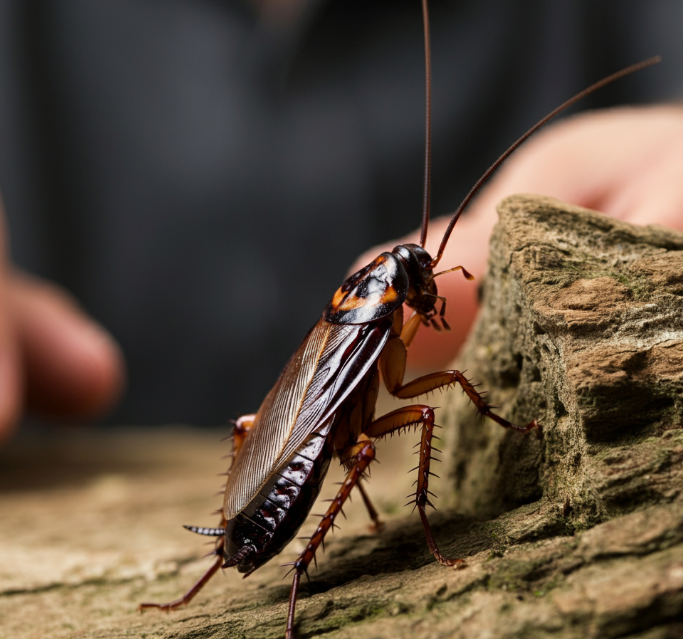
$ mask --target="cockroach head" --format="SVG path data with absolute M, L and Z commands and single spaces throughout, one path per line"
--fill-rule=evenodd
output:
M 417 281 L 424 278 L 427 274 L 427 270 L 431 275 L 431 270 L 430 266 L 432 259 L 431 255 L 423 248 L 419 245 L 415 244 L 407 244 L 396 246 L 391 252 L 400 259 L 408 275 L 409 279 Z
M 430 317 L 434 313 L 437 291 L 431 266 L 432 257 L 424 248 L 416 244 L 397 245 L 392 252 L 400 261 L 408 275 L 409 287 L 406 299 L 406 304 L 425 317 Z

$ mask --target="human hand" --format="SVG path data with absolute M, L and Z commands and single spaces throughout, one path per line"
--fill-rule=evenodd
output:
M 581 114 L 545 128 L 516 152 L 482 191 L 456 225 L 439 267 L 444 270 L 462 264 L 478 279 L 485 274 L 490 234 L 497 220 L 496 204 L 509 195 L 522 192 L 548 195 L 573 204 L 597 210 L 634 224 L 662 224 L 683 231 L 683 106 L 658 106 L 639 108 L 621 108 Z M 409 352 L 409 363 L 419 368 L 432 368 L 444 365 L 453 358 L 464 341 L 477 311 L 476 282 L 468 282 L 458 272 L 438 278 L 439 293 L 448 299 L 446 318 L 453 329 L 448 338 L 431 330 L 420 330 Z M 430 226 L 426 250 L 434 255 L 449 219 L 439 217 Z M 419 233 L 415 233 L 398 241 L 372 249 L 360 258 L 354 269 L 399 243 L 418 242 Z
M 87 317 L 68 294 L 56 286 L 17 271 L 7 262 L 2 219 L 0 209 L 0 444 L 10 436 L 23 411 L 30 410 L 44 416 L 58 418 L 84 418 L 103 411 L 113 403 L 122 389 L 124 378 L 124 364 L 118 346 L 103 328 Z

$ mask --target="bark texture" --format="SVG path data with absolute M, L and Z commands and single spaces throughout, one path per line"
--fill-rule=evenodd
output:
M 543 425 L 540 433 L 524 438 L 488 423 L 477 424 L 463 401 L 453 403 L 450 419 L 459 425 L 450 447 L 456 507 L 460 512 L 489 517 L 542 497 L 567 514 L 572 527 L 581 529 L 647 505 L 672 502 L 680 496 L 683 475 L 683 235 L 658 226 L 637 227 L 548 198 L 519 195 L 505 200 L 499 207 L 500 220 L 492 238 L 488 273 L 483 286 L 483 310 L 460 362 L 472 377 L 490 391 L 489 400 L 511 419 L 525 424 L 535 416 Z
M 458 389 L 439 399 L 448 474 L 434 490 L 456 507 L 432 515 L 436 536 L 446 554 L 467 558 L 466 570 L 443 569 L 428 553 L 419 519 L 401 507 L 414 479 L 412 449 L 418 436 L 381 442 L 368 490 L 388 523 L 381 535 L 367 533 L 367 517 L 358 498 L 346 511 L 350 520 L 329 541 L 309 584 L 302 583 L 297 619 L 298 637 L 448 639 L 608 638 L 669 639 L 683 636 L 683 500 L 681 496 L 683 356 L 683 236 L 658 228 L 637 228 L 545 198 L 518 196 L 505 200 L 493 242 L 490 271 L 483 285 L 483 312 L 458 367 L 483 384 L 501 414 L 524 424 L 537 416 L 544 428 L 525 436 L 475 418 Z M 218 459 L 230 449 L 217 434 L 181 429 L 119 431 L 20 440 L 0 454 L 0 639 L 85 638 L 282 638 L 290 583 L 279 564 L 292 560 L 303 547 L 300 540 L 245 581 L 233 570 L 216 577 L 189 607 L 170 614 L 135 611 L 141 601 L 168 601 L 180 595 L 209 565 L 201 539 L 181 529 L 180 524 L 213 525 L 220 498 L 210 499 L 226 463 Z M 331 498 L 342 471 L 333 468 L 321 498 Z

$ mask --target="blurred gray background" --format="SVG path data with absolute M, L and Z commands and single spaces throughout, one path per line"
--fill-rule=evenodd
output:
M 8 214 L 13 258 L 21 267 L 65 285 L 120 341 L 129 363 L 128 393 L 108 422 L 217 424 L 255 409 L 360 252 L 420 225 L 424 118 L 422 25 L 419 0 L 310 0 L 291 20 L 266 19 L 249 0 L 0 0 L 0 183 Z M 683 93 L 683 4 L 675 0 L 461 0 L 432 0 L 434 139 L 434 213 L 450 213 L 477 177 L 514 138 L 570 95 L 619 68 L 655 54 L 664 55 L 664 63 L 591 96 L 580 108 L 676 99 Z

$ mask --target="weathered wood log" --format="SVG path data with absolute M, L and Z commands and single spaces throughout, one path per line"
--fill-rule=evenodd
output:
M 399 459 L 402 447 L 409 452 L 416 440 L 406 436 L 377 446 L 380 462 L 367 487 L 388 522 L 382 534 L 367 534 L 367 518 L 359 500 L 347 509 L 350 521 L 330 541 L 309 584 L 303 583 L 296 621 L 299 637 L 416 639 L 489 637 L 493 639 L 586 638 L 672 639 L 683 636 L 683 430 L 681 426 L 683 391 L 683 235 L 658 228 L 637 228 L 545 198 L 517 195 L 500 205 L 501 220 L 493 239 L 490 270 L 483 286 L 483 311 L 458 366 L 488 389 L 501 414 L 523 424 L 537 416 L 544 425 L 540 435 L 511 433 L 475 417 L 457 389 L 438 400 L 451 471 L 449 500 L 458 506 L 432 515 L 435 533 L 446 554 L 466 558 L 469 567 L 459 571 L 439 566 L 428 553 L 418 516 L 396 508 L 409 490 L 408 459 Z M 0 454 L 0 636 L 16 639 L 230 638 L 282 638 L 289 588 L 279 564 L 292 558 L 300 548 L 291 548 L 244 581 L 232 570 L 214 579 L 189 607 L 170 614 L 135 611 L 141 601 L 174 599 L 208 567 L 201 541 L 180 528 L 181 524 L 215 524 L 209 513 L 221 500 L 210 500 L 227 446 L 218 444 L 219 435 L 183 430 L 124 430 L 20 443 Z M 332 475 L 323 498 L 336 492 Z
M 539 437 L 521 438 L 490 423 L 478 423 L 463 401 L 456 399 L 450 407 L 450 420 L 459 425 L 450 442 L 452 479 L 455 489 L 455 507 L 462 513 L 491 516 L 542 497 L 568 514 L 572 526 L 586 527 L 643 506 L 669 502 L 680 495 L 683 475 L 683 235 L 659 226 L 638 227 L 548 198 L 521 195 L 508 198 L 499 207 L 500 220 L 492 238 L 488 273 L 484 282 L 482 312 L 460 362 L 470 376 L 490 391 L 489 399 L 510 419 L 525 423 L 535 416 L 544 425 Z

